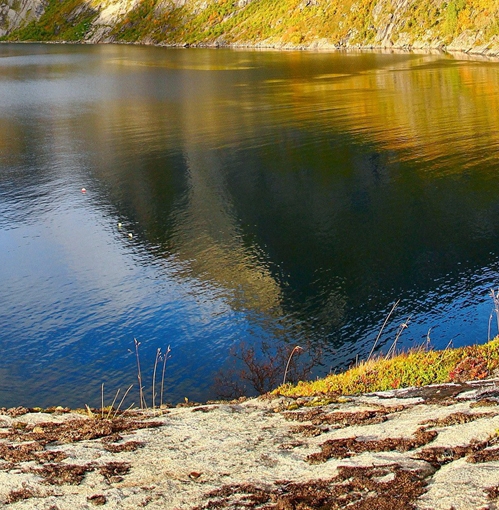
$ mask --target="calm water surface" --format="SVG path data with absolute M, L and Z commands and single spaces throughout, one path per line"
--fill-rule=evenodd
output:
M 167 380 L 167 400 L 213 398 L 213 374 L 226 364 L 229 349 L 243 341 L 250 345 L 264 341 L 324 345 L 326 356 L 316 375 L 347 366 L 357 356 L 365 358 L 393 301 L 401 301 L 379 344 L 383 351 L 390 347 L 400 322 L 411 320 L 400 340 L 405 348 L 423 343 L 429 330 L 434 347 L 486 342 L 492 303 L 487 292 L 499 283 L 499 63 L 468 61 L 442 55 L 281 53 L 215 50 L 171 50 L 145 47 L 0 45 L 0 406 L 65 404 L 71 406 L 98 405 L 102 381 L 111 393 L 136 381 L 133 339 L 140 341 L 142 365 L 149 379 L 157 348 L 172 347 Z

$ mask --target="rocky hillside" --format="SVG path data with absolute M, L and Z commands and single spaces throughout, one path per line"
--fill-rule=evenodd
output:
M 221 0 L 7 0 L 0 4 L 0 36 L 3 40 L 22 41 L 67 41 L 96 43 L 125 42 L 166 45 L 239 46 L 282 48 L 360 48 L 443 49 L 493 55 L 499 54 L 499 0 Z

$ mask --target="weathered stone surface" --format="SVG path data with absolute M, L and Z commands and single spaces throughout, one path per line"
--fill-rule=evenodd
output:
M 307 508 L 319 508 L 322 504 L 332 508 L 421 509 L 472 509 L 493 508 L 499 493 L 499 439 L 497 435 L 499 413 L 494 382 L 483 381 L 476 384 L 442 385 L 424 389 L 400 390 L 330 401 L 328 405 L 314 406 L 314 399 L 257 399 L 239 403 L 217 404 L 167 410 L 167 414 L 147 412 L 114 422 L 64 412 L 54 414 L 36 413 L 20 408 L 4 412 L 0 417 L 0 502 L 27 509 L 56 507 L 69 510 L 103 504 L 108 508 L 130 509 L 145 506 L 158 509 L 235 508 L 247 502 L 254 508 L 286 508 L 307 503 Z M 323 450 L 323 444 L 340 445 L 339 455 L 327 455 L 318 463 L 309 463 L 309 459 Z M 308 433 L 314 426 L 320 433 Z

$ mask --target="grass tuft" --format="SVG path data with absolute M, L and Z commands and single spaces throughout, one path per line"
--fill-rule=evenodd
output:
M 295 385 L 287 384 L 281 386 L 271 393 L 275 395 L 302 397 L 330 394 L 351 395 L 409 387 L 419 387 L 431 384 L 454 382 L 482 379 L 492 376 L 499 367 L 499 336 L 488 343 L 438 351 L 434 350 L 427 351 L 422 349 L 411 350 L 397 355 L 390 359 L 382 358 L 370 359 L 340 374 L 332 374 L 322 379 L 306 382 L 300 382 Z

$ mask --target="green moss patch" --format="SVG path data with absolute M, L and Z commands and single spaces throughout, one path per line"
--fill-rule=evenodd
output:
M 273 394 L 296 397 L 329 394 L 351 395 L 409 387 L 418 387 L 432 384 L 484 379 L 491 376 L 499 366 L 499 337 L 485 344 L 469 346 L 461 348 L 438 351 L 415 350 L 400 354 L 390 359 L 380 358 L 367 361 L 340 374 L 333 374 L 319 380 L 307 382 L 300 382 L 296 385 L 284 385 L 275 390 Z

